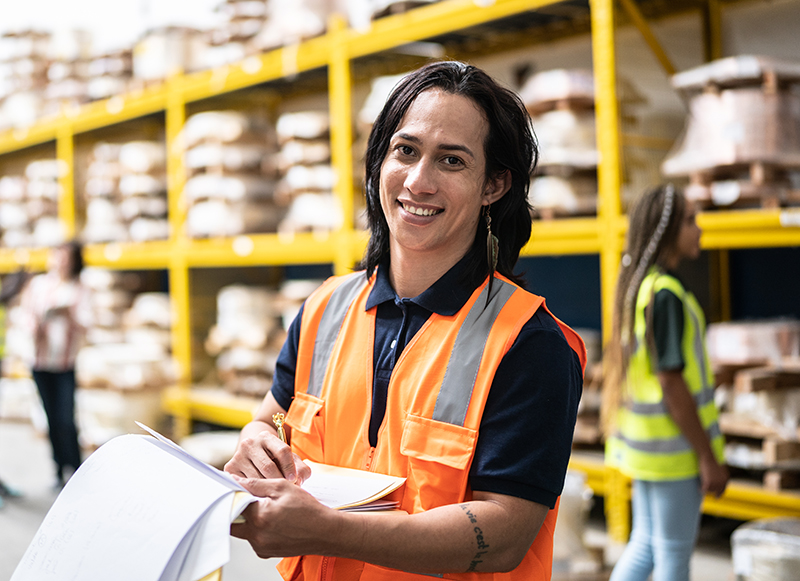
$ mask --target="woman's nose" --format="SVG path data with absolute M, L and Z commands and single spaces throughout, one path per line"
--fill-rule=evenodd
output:
M 432 165 L 423 159 L 409 167 L 404 183 L 404 187 L 412 194 L 431 194 L 435 193 L 437 188 L 435 172 L 431 166 Z

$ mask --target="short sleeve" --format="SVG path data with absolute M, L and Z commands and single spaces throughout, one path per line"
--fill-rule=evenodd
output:
M 498 367 L 482 417 L 476 451 L 470 473 L 470 484 L 473 490 L 487 491 L 527 499 L 553 508 L 562 490 L 570 455 L 577 410 L 583 387 L 583 376 L 579 358 L 569 345 L 554 318 L 543 309 L 539 309 L 525 326 Z
M 287 333 L 287 337 L 277 359 L 271 388 L 271 392 L 276 401 L 284 410 L 288 410 L 294 397 L 295 372 L 296 368 L 301 324 L 303 309 L 302 307 L 290 325 Z
M 662 289 L 656 293 L 653 302 L 653 333 L 657 356 L 657 371 L 670 371 L 683 370 L 685 363 L 682 350 L 682 341 L 684 326 L 684 319 L 683 304 L 680 298 L 668 289 Z

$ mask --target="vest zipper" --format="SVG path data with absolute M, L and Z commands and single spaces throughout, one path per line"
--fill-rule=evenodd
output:
M 329 562 L 331 558 L 327 557 L 323 557 L 320 570 L 320 581 L 332 581 L 332 573 L 333 567 L 331 567 L 331 573 L 328 572 L 329 566 Z

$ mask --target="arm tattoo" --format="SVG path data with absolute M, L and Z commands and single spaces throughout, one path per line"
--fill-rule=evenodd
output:
M 461 504 L 460 507 L 468 518 L 471 524 L 475 525 L 473 531 L 476 536 L 478 550 L 471 562 L 467 572 L 475 572 L 477 567 L 482 561 L 482 556 L 488 552 L 489 546 L 485 541 L 482 530 L 477 524 L 477 517 L 469 510 L 469 506 L 465 504 Z

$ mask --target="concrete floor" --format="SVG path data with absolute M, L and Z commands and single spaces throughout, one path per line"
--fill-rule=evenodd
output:
M 45 436 L 29 422 L 0 420 L 0 478 L 9 485 L 21 491 L 23 496 L 6 500 L 0 512 L 0 579 L 9 579 L 57 495 L 52 486 L 54 479 L 49 444 Z M 705 581 L 734 581 L 728 538 L 732 529 L 730 523 L 713 521 L 704 523 L 698 548 L 693 559 L 693 579 Z M 275 569 L 276 560 L 262 560 L 256 557 L 247 543 L 231 537 L 232 559 L 223 569 L 223 580 L 228 581 L 276 581 L 280 578 Z M 602 518 L 590 517 L 588 534 L 593 538 L 592 545 L 604 544 L 605 534 Z

